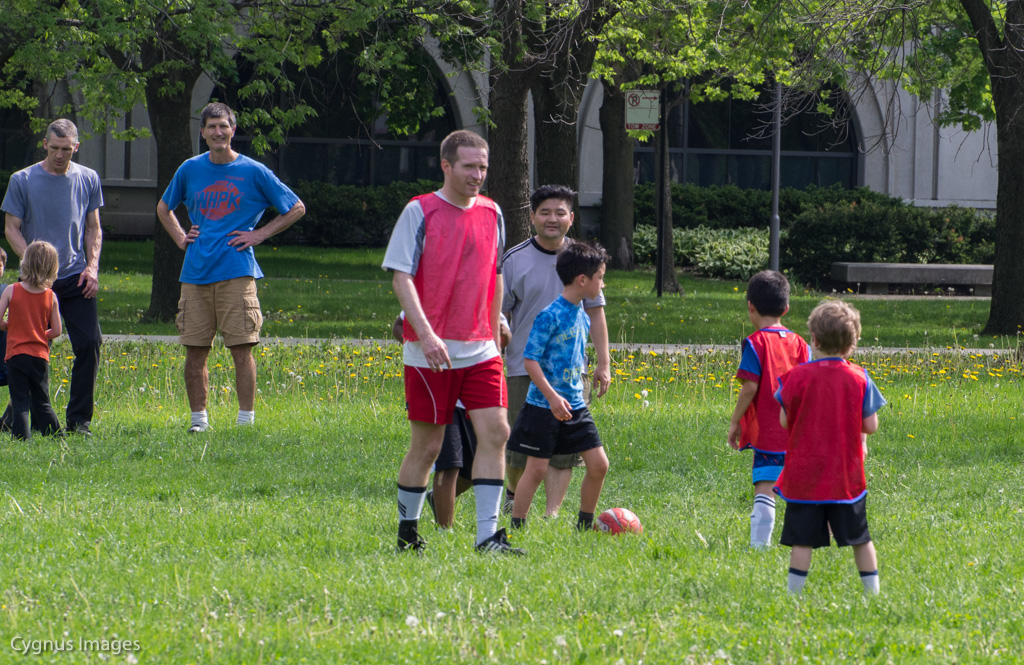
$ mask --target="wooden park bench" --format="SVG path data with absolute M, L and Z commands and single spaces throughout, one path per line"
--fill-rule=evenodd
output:
M 923 264 L 893 263 L 837 262 L 831 264 L 831 276 L 834 281 L 850 284 L 859 284 L 861 292 L 869 294 L 888 294 L 890 284 L 954 286 L 971 288 L 976 296 L 991 296 L 993 265 Z

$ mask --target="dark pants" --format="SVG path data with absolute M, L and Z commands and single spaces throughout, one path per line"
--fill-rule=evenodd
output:
M 20 439 L 30 439 L 31 435 L 30 421 L 45 435 L 52 435 L 60 432 L 60 423 L 50 403 L 49 392 L 49 363 L 44 359 L 20 353 L 7 360 L 9 387 L 11 402 L 11 425 L 13 436 Z
M 75 356 L 71 376 L 66 414 L 66 426 L 70 430 L 79 424 L 89 424 L 93 415 L 95 386 L 98 372 L 102 335 L 98 319 L 97 301 L 95 297 L 86 299 L 82 294 L 82 287 L 77 285 L 81 275 L 73 275 L 56 281 L 51 287 L 58 299 L 60 313 Z

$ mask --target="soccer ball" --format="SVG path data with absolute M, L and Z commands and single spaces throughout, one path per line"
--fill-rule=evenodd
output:
M 600 514 L 594 524 L 594 529 L 605 533 L 616 534 L 629 532 L 634 533 L 643 533 L 643 527 L 639 519 L 634 513 L 627 509 L 623 508 L 613 508 L 607 510 Z

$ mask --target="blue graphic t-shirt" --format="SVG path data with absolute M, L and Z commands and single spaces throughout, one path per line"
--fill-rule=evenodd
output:
M 227 244 L 232 231 L 253 231 L 267 208 L 273 206 L 282 214 L 288 212 L 300 199 L 264 165 L 241 154 L 229 164 L 215 164 L 210 161 L 208 152 L 188 160 L 180 166 L 161 199 L 172 211 L 184 201 L 192 223 L 200 226 L 199 237 L 187 247 L 180 279 L 182 283 L 207 284 L 247 276 L 262 278 L 263 274 L 255 259 L 253 247 L 241 252 Z
M 582 377 L 586 367 L 585 348 L 590 325 L 590 321 L 581 304 L 573 305 L 561 295 L 536 316 L 523 354 L 523 358 L 538 361 L 545 377 L 555 391 L 569 402 L 573 410 L 585 407 Z M 550 408 L 550 404 L 536 385 L 531 382 L 526 402 L 542 408 Z

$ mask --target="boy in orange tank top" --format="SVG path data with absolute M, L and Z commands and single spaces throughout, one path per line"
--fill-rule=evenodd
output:
M 61 430 L 59 421 L 50 403 L 48 382 L 49 376 L 49 342 L 59 336 L 62 330 L 57 298 L 50 288 L 56 279 L 58 271 L 58 253 L 52 245 L 44 241 L 35 241 L 28 246 L 20 265 L 19 276 L 21 281 L 4 290 L 0 298 L 0 329 L 7 330 L 7 346 L 6 357 L 12 416 L 12 433 L 15 438 L 31 439 L 30 418 L 45 435 L 59 434 Z

